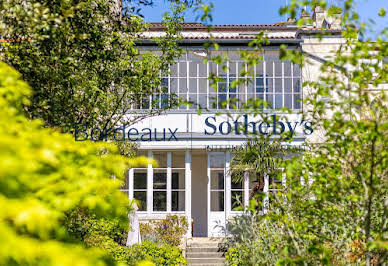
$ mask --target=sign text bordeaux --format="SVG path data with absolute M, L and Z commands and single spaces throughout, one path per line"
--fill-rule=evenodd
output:
M 271 115 L 271 119 L 266 121 L 249 121 L 248 115 L 243 115 L 242 120 L 238 119 L 231 121 L 217 121 L 217 116 L 208 116 L 205 121 L 204 135 L 212 136 L 213 135 L 227 135 L 231 134 L 238 135 L 255 135 L 259 134 L 266 135 L 270 134 L 275 135 L 279 135 L 288 132 L 292 137 L 297 130 L 297 127 L 301 127 L 300 130 L 305 135 L 311 135 L 313 132 L 312 123 L 305 120 L 293 122 L 285 121 L 287 122 L 278 121 L 275 114 Z M 159 130 L 155 128 L 144 128 L 140 129 L 133 127 L 126 128 L 126 125 L 114 128 L 102 129 L 96 127 L 89 129 L 88 124 L 75 124 L 75 132 L 74 136 L 76 141 L 84 141 L 88 139 L 95 141 L 112 140 L 119 141 L 123 141 L 127 140 L 132 141 L 178 141 L 177 132 L 178 134 L 178 128 L 163 128 Z

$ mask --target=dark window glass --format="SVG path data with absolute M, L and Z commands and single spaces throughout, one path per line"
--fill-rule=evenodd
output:
M 222 191 L 211 191 L 211 211 L 224 211 L 224 192 Z
M 154 191 L 153 194 L 153 211 L 166 211 L 166 191 Z
M 154 173 L 153 178 L 153 188 L 156 189 L 166 189 L 166 185 L 167 175 L 166 173 Z
M 172 207 L 171 205 L 172 211 L 184 211 L 185 209 L 185 192 L 183 191 L 172 191 Z
M 244 202 L 243 199 L 243 191 L 232 191 L 231 196 L 232 196 L 231 200 L 232 210 L 236 210 L 237 207 L 242 206 Z
M 147 173 L 134 173 L 134 189 L 147 189 Z
M 138 202 L 140 206 L 138 206 L 140 212 L 141 211 L 146 211 L 147 206 L 146 205 L 146 191 L 134 191 L 134 197 Z
M 243 187 L 243 183 L 241 182 L 237 182 L 237 183 L 232 181 L 232 185 L 231 183 L 232 189 L 242 189 Z

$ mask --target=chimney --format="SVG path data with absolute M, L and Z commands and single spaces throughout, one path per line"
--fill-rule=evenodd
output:
M 342 20 L 342 9 L 338 7 L 332 7 L 332 13 L 331 15 L 326 18 L 328 19 L 326 19 L 329 25 L 329 29 L 332 29 L 337 30 L 342 28 L 341 24 Z
M 325 28 L 327 27 L 327 23 L 325 19 L 325 12 L 323 8 L 321 6 L 317 5 L 314 9 L 313 17 L 312 17 L 314 25 L 317 28 Z
M 303 20 L 305 28 L 306 27 L 311 27 L 312 25 L 310 23 L 310 15 L 308 11 L 304 9 L 303 8 L 301 15 L 301 19 Z

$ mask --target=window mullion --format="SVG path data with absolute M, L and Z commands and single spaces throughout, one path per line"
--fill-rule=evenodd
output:
M 295 109 L 294 100 L 294 93 L 295 95 L 294 88 L 294 78 L 293 71 L 294 65 L 295 64 L 291 63 L 291 109 L 293 110 Z
M 189 90 L 190 86 L 189 81 L 190 80 L 189 77 L 189 62 L 190 61 L 186 60 L 186 70 L 187 68 L 186 75 L 186 84 L 187 86 L 186 91 L 187 89 L 186 96 L 186 100 L 187 104 L 189 101 Z M 186 106 L 187 111 L 189 108 L 189 104 L 188 104 Z
M 284 80 L 285 82 L 284 78 L 285 80 L 284 75 L 284 62 L 281 63 L 282 67 L 282 75 L 281 73 L 282 77 L 282 107 L 286 106 L 285 105 L 285 91 L 284 84 L 285 84 Z
M 132 167 L 130 170 L 129 168 L 128 181 L 129 197 L 130 201 L 131 200 L 133 199 L 134 189 L 134 170 Z
M 209 102 L 210 102 L 209 97 L 210 99 L 209 90 L 209 61 L 207 61 L 207 78 L 206 76 L 207 84 L 207 95 L 206 99 L 207 103 L 206 104 L 206 108 L 210 109 Z
M 171 212 L 171 208 L 172 202 L 171 204 L 172 195 L 172 191 L 171 187 L 172 181 L 172 171 L 171 167 L 172 163 L 172 154 L 171 152 L 167 152 L 167 180 L 166 184 L 167 188 L 167 212 Z
M 264 78 L 263 83 L 264 89 L 263 87 L 264 92 L 263 99 L 266 103 L 267 101 L 267 85 L 266 81 L 267 81 L 266 69 L 266 65 L 265 54 L 263 53 L 263 80 Z M 266 108 L 267 110 L 267 107 Z
M 226 83 L 226 92 L 227 96 L 226 94 L 227 104 L 226 109 L 229 110 L 230 95 L 229 90 L 229 81 L 230 73 L 229 66 L 230 68 L 229 63 L 229 61 L 227 61 L 227 73 L 226 73 L 227 75 L 226 80 L 227 78 Z
M 149 163 L 147 167 L 147 213 L 149 213 L 149 214 L 153 212 L 153 168 L 152 163 Z M 152 151 L 148 151 L 148 158 L 152 159 L 153 156 Z

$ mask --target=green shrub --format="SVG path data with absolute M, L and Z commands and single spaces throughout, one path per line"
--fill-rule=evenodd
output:
M 186 265 L 187 263 L 185 259 L 182 254 L 182 252 L 179 248 L 168 245 L 162 245 L 148 241 L 144 241 L 139 245 L 135 245 L 128 249 L 131 255 L 130 259 L 136 258 L 138 260 L 147 260 L 151 261 L 157 265 Z M 132 263 L 132 261 L 128 259 L 127 263 Z
M 186 233 L 188 228 L 187 218 L 183 216 L 173 215 L 168 215 L 166 218 L 158 221 L 153 221 L 149 223 L 143 224 L 140 225 L 140 231 L 143 239 L 148 240 L 152 242 L 158 242 L 174 246 L 179 246 L 183 237 Z
M 99 247 L 109 252 L 116 262 L 124 263 L 128 265 L 136 265 L 143 261 L 150 261 L 157 265 L 170 265 L 187 264 L 180 249 L 164 243 L 161 241 L 143 241 L 140 245 L 136 245 L 129 247 L 125 246 L 127 235 L 127 231 L 120 228 L 118 220 L 112 219 L 97 218 L 93 215 L 90 215 L 83 210 L 77 209 L 67 215 L 67 225 L 69 233 L 77 239 L 81 240 L 89 247 Z M 149 224 L 141 224 L 142 231 L 146 230 L 149 235 L 156 234 L 154 228 Z M 177 223 L 177 219 L 173 218 L 168 220 L 167 224 Z M 181 229 L 175 228 L 178 233 Z M 165 221 L 159 224 L 166 224 Z M 171 233 L 173 230 L 169 230 Z M 178 219 L 180 221 L 183 219 Z

